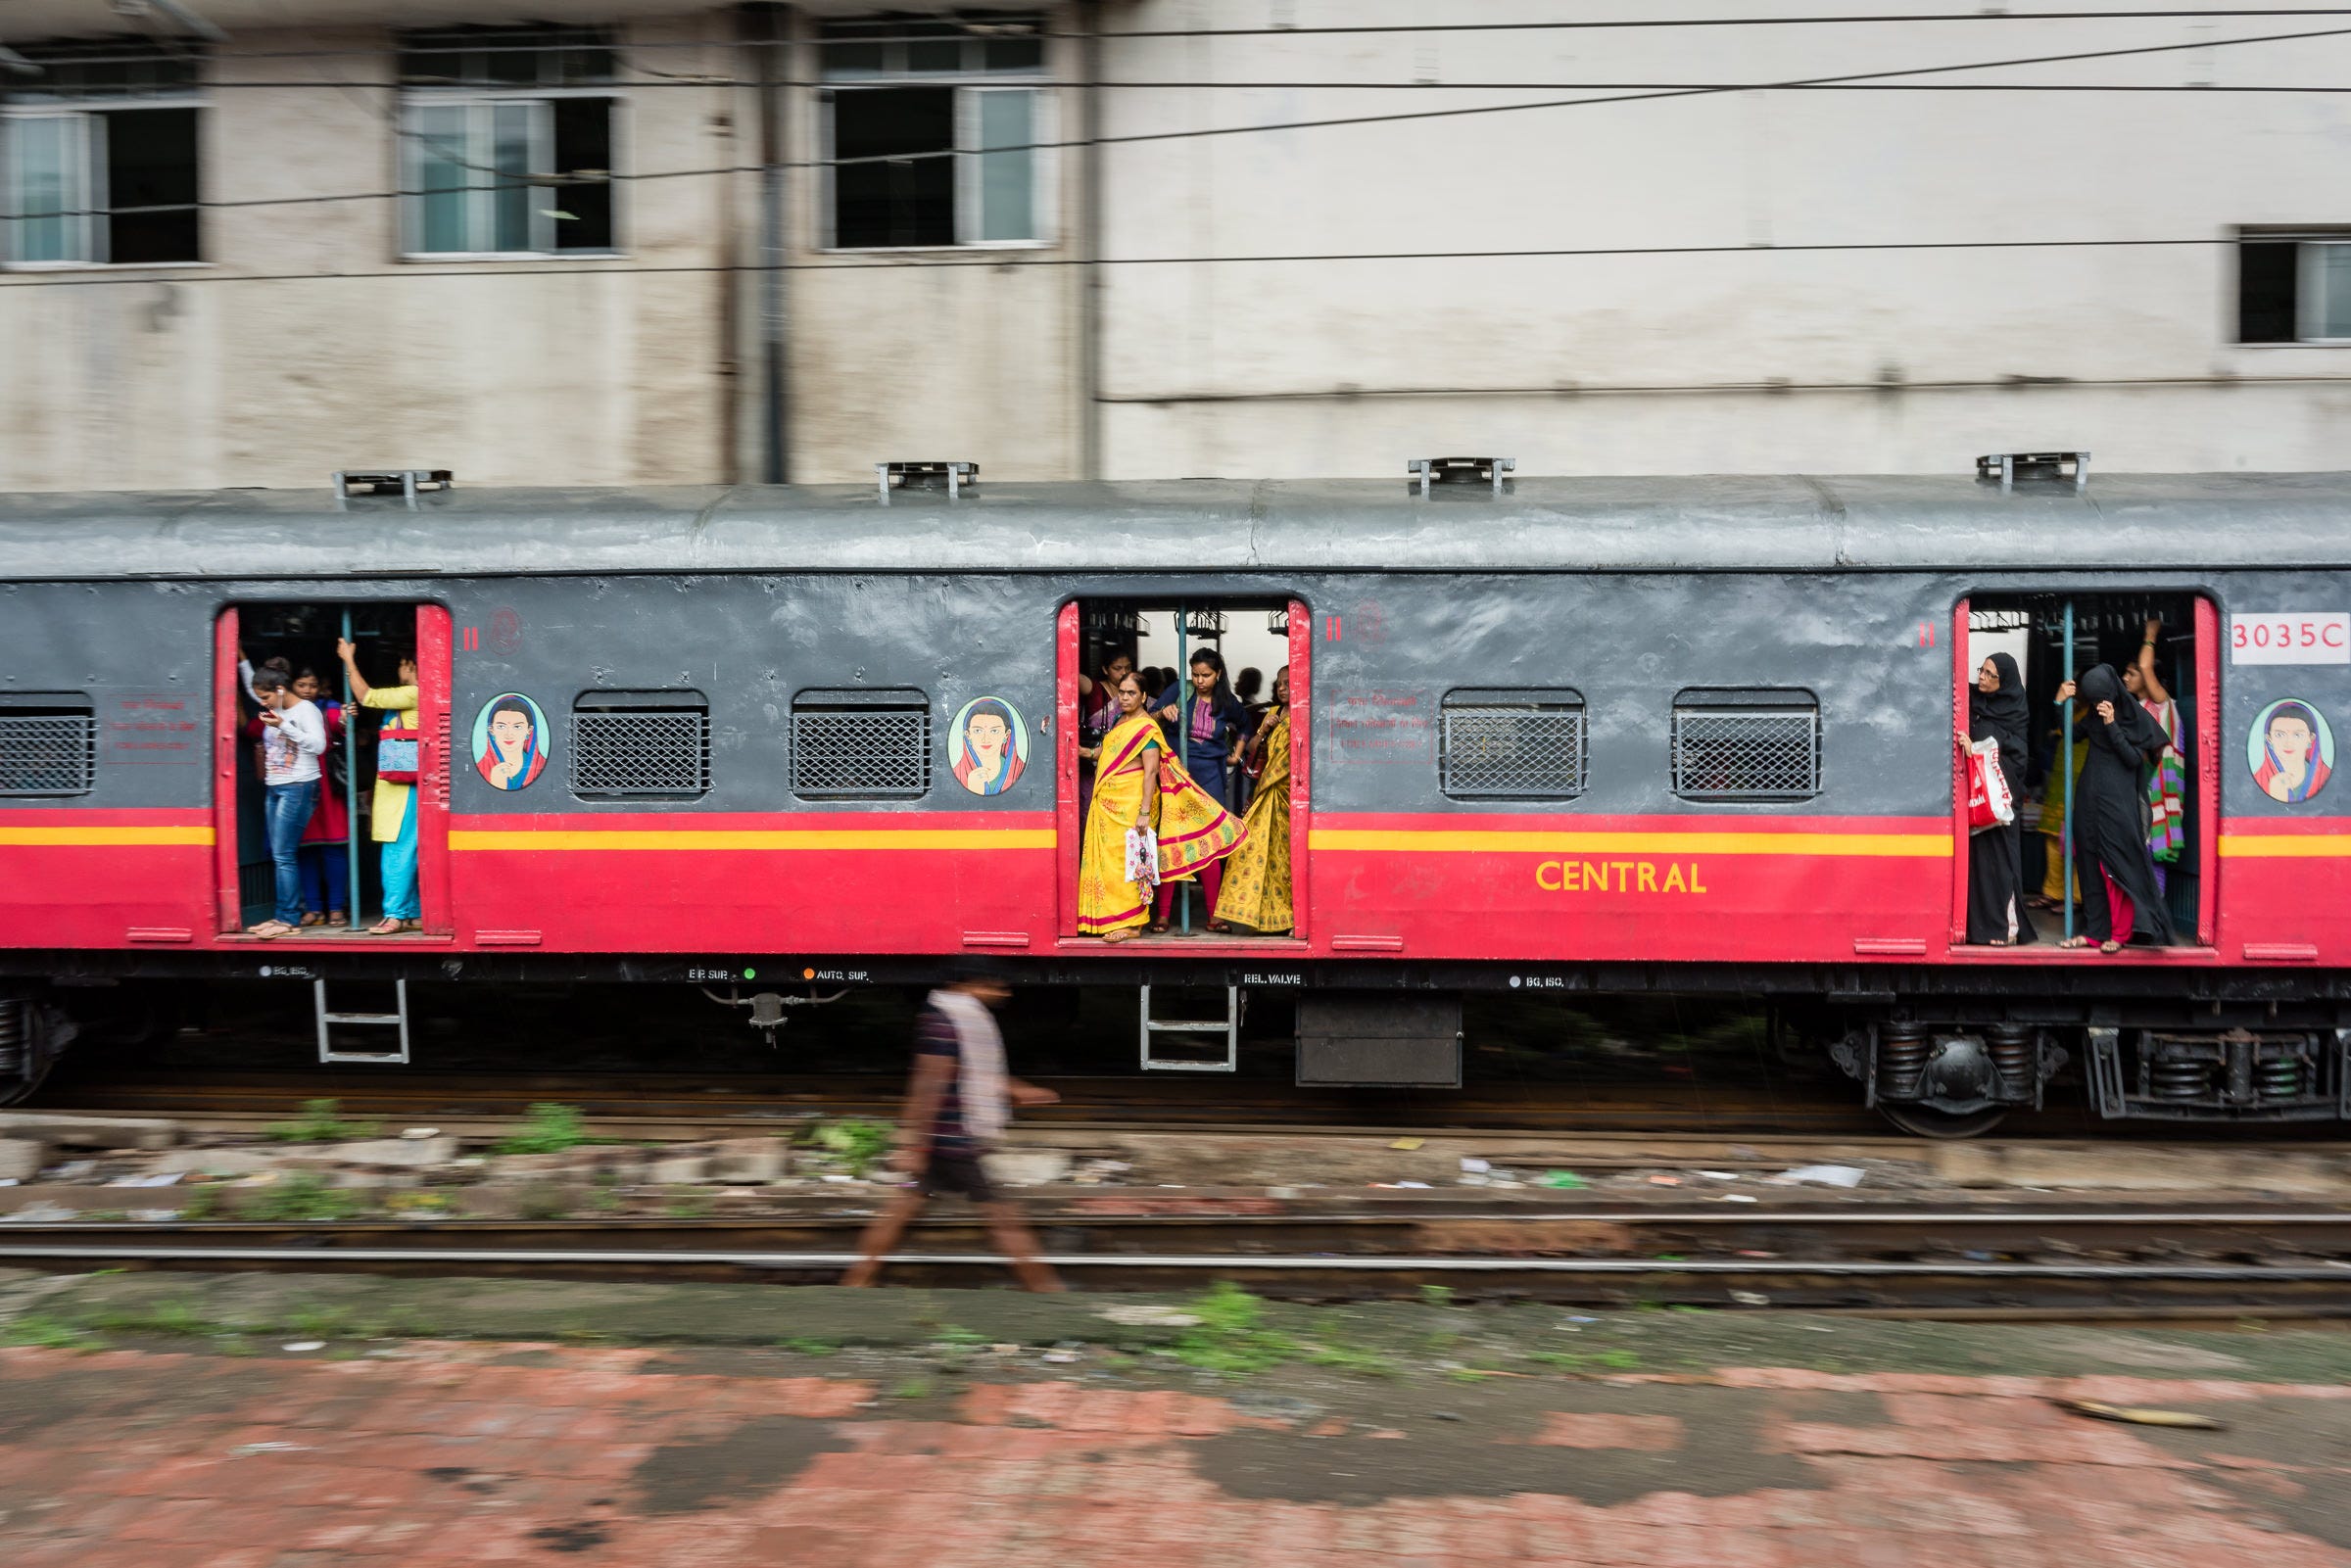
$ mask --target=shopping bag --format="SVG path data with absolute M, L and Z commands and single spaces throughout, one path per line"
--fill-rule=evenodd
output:
M 413 784 L 420 781 L 420 732 L 386 727 L 379 735 L 376 757 L 377 779 L 388 783 Z
M 1129 882 L 1156 886 L 1160 879 L 1158 848 L 1156 832 L 1148 828 L 1128 830 L 1127 836 L 1126 878 Z
M 2014 803 L 2002 771 L 1997 764 L 1998 742 L 1991 738 L 1972 742 L 1968 750 L 1969 803 L 1969 824 L 1971 832 L 2006 825 L 2015 821 Z

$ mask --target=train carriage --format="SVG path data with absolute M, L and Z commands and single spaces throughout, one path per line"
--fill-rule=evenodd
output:
M 2351 480 L 2342 475 L 2006 476 L 1535 480 L 1465 462 L 1419 481 L 1006 485 L 919 467 L 869 486 L 652 491 L 479 490 L 403 475 L 317 491 L 0 497 L 0 1097 L 26 1092 L 67 1040 L 84 988 L 264 976 L 313 986 L 324 1044 L 337 982 L 557 980 L 717 984 L 769 1019 L 812 989 L 920 982 L 977 953 L 1021 983 L 1137 987 L 1146 1045 L 1153 984 L 1298 993 L 1301 1076 L 1327 1082 L 1447 1082 L 1459 1075 L 1459 998 L 1475 990 L 1732 992 L 1763 999 L 1789 1037 L 1830 1051 L 1870 1100 L 1922 1131 L 1978 1131 L 2073 1059 L 2104 1117 L 2336 1118 L 2351 1105 L 2351 784 L 2325 783 L 2351 701 Z M 1081 674 L 1140 624 L 1208 637 L 1237 622 L 1276 629 L 1292 681 L 1294 928 L 1278 937 L 1177 932 L 1111 945 L 1077 929 Z M 2166 893 L 2181 944 L 2106 955 L 1966 942 L 1969 821 L 1960 750 L 1973 650 L 2005 636 L 2025 654 L 2039 729 L 2061 666 L 2128 655 L 2141 615 L 2157 619 L 2183 726 L 2187 824 Z M 312 927 L 270 941 L 246 935 L 263 865 L 237 659 L 259 641 L 315 647 L 341 634 L 417 648 L 424 745 L 415 798 L 423 928 L 385 937 Z M 2289 701 L 2318 720 L 2295 789 L 2262 776 L 2265 718 Z M 974 702 L 1014 719 L 1009 757 L 975 793 L 956 751 Z M 339 766 L 364 801 L 369 727 L 355 723 Z

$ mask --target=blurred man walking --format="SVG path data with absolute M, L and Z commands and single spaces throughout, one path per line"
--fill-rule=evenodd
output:
M 1010 987 L 995 977 L 973 972 L 931 993 L 918 1024 L 913 1076 L 898 1127 L 893 1165 L 912 1179 L 897 1191 L 860 1239 L 860 1259 L 841 1280 L 848 1287 L 872 1285 L 887 1255 L 934 1195 L 959 1193 L 981 1208 L 991 1238 L 1026 1290 L 1050 1293 L 1066 1289 L 1054 1271 L 1039 1259 L 1037 1241 L 1017 1207 L 996 1192 L 981 1159 L 1004 1134 L 1013 1105 L 1041 1106 L 1057 1102 L 1057 1093 L 1011 1077 L 1006 1070 L 1003 1042 L 990 1011 L 1010 1000 Z

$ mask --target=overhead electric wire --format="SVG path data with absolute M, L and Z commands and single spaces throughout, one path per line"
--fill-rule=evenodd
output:
M 2347 36 L 2351 25 L 2305 31 L 2007 58 L 1724 86 L 1704 86 L 1592 97 L 1331 117 L 1252 124 L 1137 132 L 939 151 L 722 166 L 691 169 L 608 172 L 599 183 L 762 173 L 772 170 L 838 168 L 1014 152 L 1117 146 L 1464 118 L 1649 102 L 1664 102 L 1735 92 L 1784 90 L 2040 65 Z M 384 190 L 269 198 L 201 199 L 193 203 L 17 214 L 37 217 L 118 215 L 394 200 L 436 193 L 399 187 Z M 544 176 L 456 187 L 463 191 L 545 188 L 557 182 Z
M 1934 12 L 1522 21 L 1518 22 L 1309 24 L 1085 31 L 1041 28 L 1027 32 L 905 34 L 921 41 L 948 41 L 959 36 L 1091 41 L 1446 34 L 1543 31 L 1631 31 L 1759 27 L 2026 23 L 2189 22 L 2351 16 L 2351 7 L 2268 6 L 2163 9 Z M 609 50 L 698 50 L 743 47 L 771 49 L 888 41 L 885 39 L 785 38 L 757 41 L 687 39 L 609 40 L 554 39 L 538 42 L 497 42 L 487 33 L 480 42 L 416 44 L 398 49 L 405 54 L 533 54 Z M 287 60 L 371 57 L 385 52 L 381 45 L 291 50 L 235 50 L 238 59 Z M 150 63 L 153 54 L 60 54 L 43 59 L 40 65 Z M 420 26 L 412 31 L 448 36 L 444 29 Z
M 192 269 L 204 263 L 163 263 L 151 268 L 125 267 L 123 272 L 0 272 L 0 286 L 100 286 L 168 282 L 274 282 L 438 277 L 605 275 L 675 275 L 959 268 L 1211 265 L 1741 255 L 2086 249 L 2180 249 L 2238 244 L 2231 235 L 2172 238 L 2018 239 L 1818 242 L 1814 243 L 1579 247 L 1433 251 L 1091 258 L 1037 255 L 1022 252 L 943 247 L 888 261 L 711 263 L 627 265 L 625 256 L 597 257 L 604 265 L 550 261 L 508 265 L 478 265 L 456 259 L 441 262 L 427 253 L 407 266 L 343 272 L 214 273 Z

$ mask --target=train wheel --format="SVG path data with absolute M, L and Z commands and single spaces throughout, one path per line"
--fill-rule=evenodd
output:
M 1925 1104 L 1891 1104 L 1882 1102 L 1878 1108 L 1886 1118 L 1904 1131 L 1920 1137 L 1942 1140 L 1960 1140 L 1981 1136 L 1997 1126 L 2007 1114 L 2005 1108 L 1995 1106 L 1963 1113 L 1948 1112 Z

